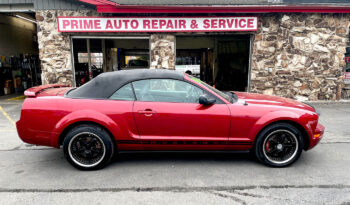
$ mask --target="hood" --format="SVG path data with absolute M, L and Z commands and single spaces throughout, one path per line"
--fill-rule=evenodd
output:
M 238 97 L 238 101 L 245 102 L 249 104 L 261 104 L 265 105 L 282 106 L 290 107 L 308 110 L 309 111 L 315 112 L 315 110 L 313 107 L 303 103 L 290 99 L 282 97 L 267 95 L 252 93 L 238 92 L 234 92 Z

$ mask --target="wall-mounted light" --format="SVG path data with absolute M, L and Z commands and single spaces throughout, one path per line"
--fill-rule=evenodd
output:
M 36 24 L 36 21 L 32 19 L 27 18 L 20 15 L 15 15 L 16 17 L 22 19 Z

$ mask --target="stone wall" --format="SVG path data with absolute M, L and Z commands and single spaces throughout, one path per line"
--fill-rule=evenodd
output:
M 36 15 L 38 34 L 39 52 L 39 56 L 41 61 L 42 77 L 42 84 L 52 84 L 56 83 L 63 84 L 73 85 L 72 60 L 71 52 L 70 47 L 70 39 L 68 34 L 58 32 L 56 18 L 57 20 L 57 16 L 94 16 L 98 14 L 94 11 L 88 10 L 74 11 L 52 10 L 50 11 L 37 11 Z
M 345 65 L 344 58 L 345 50 L 349 36 L 350 16 L 346 14 L 267 14 L 259 17 L 259 30 L 255 36 L 252 58 L 251 81 L 251 92 L 270 94 L 303 100 L 337 100 L 341 98 L 341 92 L 344 85 L 343 80 L 344 73 L 343 69 Z
M 150 48 L 151 55 L 150 64 L 150 68 L 153 69 L 155 68 L 160 69 L 164 68 L 174 70 L 175 68 L 175 35 L 163 34 L 152 34 L 150 39 L 151 43 Z

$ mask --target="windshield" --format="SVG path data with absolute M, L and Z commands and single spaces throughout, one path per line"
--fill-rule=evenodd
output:
M 194 77 L 190 75 L 188 75 L 188 77 L 198 83 L 199 83 L 212 91 L 226 100 L 232 103 L 233 103 L 233 98 L 226 94 L 218 90 L 204 82 L 199 79 Z

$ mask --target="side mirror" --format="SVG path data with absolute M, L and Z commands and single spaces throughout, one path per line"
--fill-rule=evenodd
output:
M 199 103 L 206 106 L 214 104 L 216 101 L 216 99 L 208 96 L 209 95 L 201 95 L 199 98 Z

